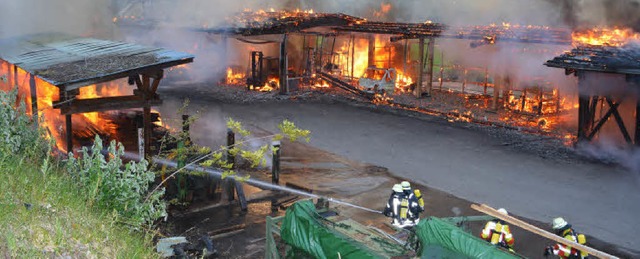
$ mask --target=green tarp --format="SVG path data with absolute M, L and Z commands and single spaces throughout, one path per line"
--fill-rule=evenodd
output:
M 422 254 L 421 258 L 476 258 L 499 259 L 506 259 L 519 258 L 509 253 L 496 248 L 492 245 L 481 239 L 472 235 L 453 225 L 443 220 L 431 216 L 430 218 L 421 220 L 415 229 L 422 246 Z
M 368 248 L 361 242 L 364 240 L 355 240 L 339 232 L 331 227 L 332 223 L 323 218 L 317 213 L 313 203 L 309 200 L 304 200 L 296 203 L 289 207 L 283 220 L 281 230 L 281 238 L 292 248 L 288 254 L 289 258 L 313 257 L 318 258 L 338 258 L 338 253 L 343 259 L 352 258 L 358 259 L 375 258 L 389 258 L 389 255 L 376 254 L 375 249 Z M 414 229 L 420 243 L 420 252 L 421 258 L 477 258 L 510 259 L 519 257 L 498 249 L 485 241 L 468 233 L 452 224 L 438 218 L 430 217 L 422 220 Z
M 314 204 L 309 200 L 297 202 L 288 208 L 282 224 L 281 233 L 281 237 L 284 241 L 295 249 L 303 251 L 315 258 L 338 258 L 338 253 L 343 258 L 380 258 L 364 247 L 360 246 L 354 241 L 331 230 L 321 223 L 322 217 L 317 213 Z

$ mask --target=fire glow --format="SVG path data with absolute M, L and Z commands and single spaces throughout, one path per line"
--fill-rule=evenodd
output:
M 599 46 L 615 46 L 617 47 L 625 45 L 632 41 L 636 41 L 640 40 L 640 35 L 629 28 L 592 28 L 594 29 L 573 32 L 572 35 L 574 45 L 578 46 L 582 45 Z

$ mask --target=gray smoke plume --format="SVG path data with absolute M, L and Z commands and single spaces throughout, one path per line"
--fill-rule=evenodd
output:
M 582 28 L 596 26 L 610 26 L 629 27 L 640 32 L 640 1 L 636 0 L 545 0 L 559 10 L 565 23 L 572 28 Z

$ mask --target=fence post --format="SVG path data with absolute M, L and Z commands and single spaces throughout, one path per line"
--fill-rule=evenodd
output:
M 234 147 L 235 143 L 235 134 L 232 129 L 228 129 L 227 132 L 227 151 L 226 155 L 227 163 L 233 164 L 232 168 L 235 167 L 235 156 L 231 154 L 230 150 Z M 235 184 L 233 178 L 228 178 L 230 179 L 226 179 L 226 189 L 227 193 L 228 201 L 233 201 L 235 198 Z
M 280 141 L 273 141 L 272 144 L 272 151 L 273 149 L 272 158 L 272 183 L 275 185 L 279 185 L 280 163 L 281 145 Z M 276 198 L 272 196 L 271 203 L 271 208 L 272 212 L 274 212 L 278 211 L 277 202 Z

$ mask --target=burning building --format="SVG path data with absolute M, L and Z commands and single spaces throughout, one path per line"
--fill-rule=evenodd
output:
M 7 39 L 0 41 L 0 60 L 2 60 L 2 71 L 8 75 L 4 88 L 18 87 L 20 95 L 29 105 L 28 111 L 43 122 L 52 137 L 56 139 L 58 148 L 70 152 L 74 150 L 74 142 L 81 138 L 91 138 L 96 135 L 110 136 L 112 139 L 121 140 L 116 133 L 119 126 L 101 113 L 105 111 L 139 108 L 143 109 L 143 119 L 139 126 L 144 129 L 144 154 L 150 153 L 152 118 L 151 107 L 160 104 L 161 100 L 156 93 L 163 75 L 163 70 L 170 67 L 191 62 L 194 57 L 188 54 L 159 48 L 146 47 L 133 44 L 72 36 L 64 34 L 37 34 Z M 121 78 L 127 78 L 129 85 L 135 85 L 136 89 L 130 88 L 126 81 L 112 81 Z
M 578 31 L 567 28 L 513 24 L 506 22 L 484 26 L 454 26 L 433 22 L 382 22 L 340 13 L 324 13 L 311 10 L 282 11 L 272 9 L 256 11 L 246 10 L 228 18 L 221 24 L 181 28 L 192 33 L 201 33 L 219 47 L 221 63 L 226 65 L 221 82 L 227 85 L 245 85 L 249 90 L 271 91 L 276 90 L 283 94 L 302 89 L 334 86 L 368 98 L 377 104 L 389 105 L 414 111 L 442 115 L 451 119 L 477 122 L 520 129 L 524 128 L 539 133 L 548 134 L 574 142 L 576 139 L 585 140 L 575 120 L 580 121 L 578 82 L 543 66 L 544 61 L 565 51 L 576 45 L 585 43 L 615 45 L 636 36 L 630 29 L 595 29 Z M 123 12 L 113 20 L 123 28 L 153 24 L 151 20 L 143 18 L 144 12 L 136 14 L 135 19 Z M 443 109 L 421 106 L 425 103 L 449 102 L 451 98 L 434 98 L 427 102 L 423 96 L 448 95 L 462 100 L 463 104 L 458 107 Z M 394 7 L 383 4 L 374 17 L 382 19 Z M 410 95 L 417 99 L 409 100 Z

